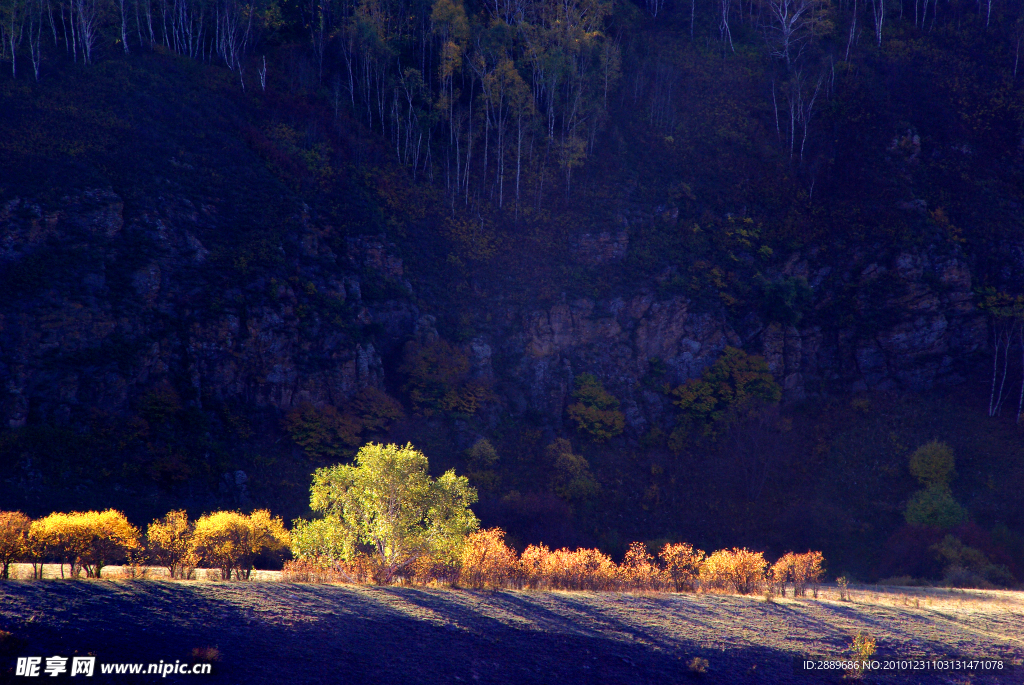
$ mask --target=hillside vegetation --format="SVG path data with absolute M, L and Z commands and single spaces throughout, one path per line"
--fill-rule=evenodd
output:
M 286 520 L 306 515 L 311 472 L 350 460 L 367 441 L 414 442 L 439 474 L 455 467 L 480 493 L 474 510 L 485 526 L 502 526 L 516 550 L 531 544 L 598 547 L 617 558 L 638 538 L 654 549 L 683 538 L 704 549 L 823 550 L 831 572 L 874 578 L 901 576 L 960 584 L 1016 584 L 1024 572 L 1024 460 L 1016 401 L 1022 379 L 1024 97 L 1017 65 L 1023 25 L 1020 4 L 793 2 L 416 2 L 57 2 L 1 0 L 0 99 L 0 507 L 42 516 L 54 510 L 119 508 L 138 526 L 171 510 L 266 509 Z M 936 439 L 948 446 L 956 467 L 939 480 L 915 472 L 914 451 Z

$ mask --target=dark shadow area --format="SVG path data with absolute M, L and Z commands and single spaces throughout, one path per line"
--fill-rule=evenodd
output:
M 12 672 L 16 656 L 95 655 L 99 663 L 193 662 L 193 650 L 215 648 L 219 654 L 212 676 L 200 680 L 209 683 L 539 683 L 621 684 L 706 682 L 797 683 L 842 682 L 841 673 L 806 673 L 796 666 L 811 647 L 794 638 L 792 651 L 760 636 L 758 626 L 818 636 L 818 645 L 846 636 L 838 626 L 781 605 L 741 604 L 736 598 L 644 597 L 558 593 L 482 592 L 271 583 L 247 584 L 236 583 L 15 581 L 0 586 L 0 629 L 13 635 L 0 646 L 0 682 L 19 682 Z M 158 676 L 105 675 L 97 672 L 91 682 L 152 683 Z M 873 673 L 870 683 L 925 682 L 907 673 Z M 871 627 L 869 618 L 844 607 L 827 610 L 853 624 Z M 1020 682 L 1018 672 L 976 677 L 970 682 Z M 687 666 L 695 656 L 709 660 L 709 672 L 697 676 Z M 168 675 L 161 683 L 198 682 L 196 676 Z M 744 641 L 737 640 L 737 624 L 755 629 Z M 904 633 L 894 622 L 883 628 Z

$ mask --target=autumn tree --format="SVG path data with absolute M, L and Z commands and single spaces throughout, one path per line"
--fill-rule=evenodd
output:
M 700 568 L 700 582 L 703 587 L 716 590 L 733 591 L 739 594 L 749 594 L 759 589 L 764 582 L 768 564 L 761 552 L 753 552 L 745 548 L 733 548 L 714 552 L 703 561 Z
M 149 554 L 156 563 L 167 568 L 171 579 L 190 579 L 197 562 L 192 544 L 193 525 L 184 509 L 170 512 L 165 516 L 150 523 L 147 530 L 147 538 Z
M 197 559 L 220 570 L 222 580 L 230 580 L 233 574 L 239 580 L 249 580 L 256 559 L 261 553 L 282 551 L 290 545 L 290 537 L 280 518 L 271 516 L 268 510 L 257 510 L 248 516 L 234 511 L 220 511 L 205 515 L 196 521 L 192 536 L 191 550 Z
M 354 465 L 337 465 L 316 470 L 311 488 L 310 508 L 323 515 L 320 523 L 296 522 L 296 536 L 303 543 L 295 549 L 297 556 L 309 553 L 314 547 L 327 553 L 340 554 L 342 559 L 350 560 L 367 551 L 377 567 L 376 580 L 387 585 L 425 556 L 454 560 L 458 557 L 464 537 L 478 527 L 478 521 L 469 508 L 478 498 L 465 477 L 457 476 L 451 469 L 436 479 L 428 475 L 428 458 L 410 444 L 403 447 L 371 443 L 361 448 L 356 456 Z M 307 532 L 307 526 L 316 526 L 316 536 Z M 311 538 L 327 544 L 309 545 Z
M 124 514 L 115 510 L 109 509 L 101 512 L 88 512 L 78 515 L 80 523 L 88 531 L 89 543 L 85 551 L 80 557 L 82 566 L 89 577 L 100 578 L 103 566 L 125 559 L 126 555 L 141 548 L 139 540 L 139 530 L 128 521 Z
M 319 409 L 310 403 L 305 402 L 300 404 L 287 413 L 284 420 L 284 426 L 294 442 L 300 446 L 307 455 L 316 460 L 324 461 L 341 458 L 347 450 L 359 445 L 361 427 L 354 417 L 342 414 L 334 406 L 326 405 Z
M 25 557 L 29 541 L 28 536 L 31 524 L 31 519 L 21 512 L 13 512 L 5 511 L 0 513 L 0 579 L 8 579 L 10 570 L 11 564 Z
M 715 363 L 704 371 L 699 379 L 692 379 L 670 391 L 675 405 L 681 409 L 679 425 L 674 432 L 670 442 L 682 442 L 689 433 L 695 431 L 705 435 L 713 434 L 717 423 L 725 417 L 730 409 L 751 402 L 759 402 L 769 405 L 777 404 L 781 400 L 782 390 L 772 375 L 763 357 L 748 354 L 737 348 L 727 347 Z
M 519 577 L 519 561 L 515 552 L 505 542 L 505 532 L 499 528 L 474 531 L 467 536 L 461 552 L 459 583 L 468 587 L 477 589 L 503 587 Z
M 666 573 L 672 581 L 676 592 L 691 591 L 695 590 L 699 579 L 700 567 L 706 555 L 703 550 L 696 549 L 687 543 L 666 543 L 659 553 Z
M 584 373 L 577 376 L 574 381 L 576 387 L 572 397 L 578 401 L 568 406 L 567 413 L 579 429 L 598 441 L 603 441 L 621 434 L 625 425 L 625 415 L 619 410 L 620 401 L 605 389 L 603 385 L 595 375 L 590 373 Z

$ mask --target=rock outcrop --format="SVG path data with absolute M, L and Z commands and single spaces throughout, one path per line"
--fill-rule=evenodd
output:
M 716 359 L 728 344 L 764 355 L 790 400 L 876 388 L 926 389 L 936 384 L 960 381 L 970 360 L 987 347 L 986 320 L 973 304 L 970 273 L 962 256 L 904 252 L 885 262 L 848 263 L 843 270 L 796 254 L 779 276 L 805 278 L 814 291 L 815 308 L 804 316 L 805 325 L 779 325 L 752 315 L 734 325 L 724 315 L 695 311 L 686 297 L 657 298 L 653 291 L 599 302 L 583 299 L 524 314 L 516 329 L 508 332 L 502 356 L 517 360 L 507 381 L 517 390 L 511 394 L 514 408 L 542 412 L 559 423 L 575 374 L 593 372 L 622 400 L 628 424 L 635 433 L 661 418 L 668 407 L 667 397 L 658 389 L 665 384 L 675 385 L 697 376 Z M 850 319 L 830 327 L 827 313 L 837 299 L 847 297 Z
M 406 301 L 363 302 L 359 274 L 378 269 L 383 278 L 402 277 L 402 263 L 380 239 L 351 240 L 351 253 L 337 259 L 323 241 L 324 229 L 304 222 L 289 277 L 260 272 L 228 289 L 198 235 L 217 224 L 215 208 L 196 208 L 186 199 L 173 199 L 125 218 L 123 201 L 110 190 L 94 190 L 63 199 L 55 210 L 46 210 L 31 201 L 15 198 L 0 209 L 0 275 L 9 289 L 0 306 L 0 418 L 5 426 L 20 427 L 33 415 L 42 420 L 65 421 L 80 410 L 95 408 L 114 413 L 129 410 L 133 398 L 165 380 L 192 389 L 190 401 L 200 405 L 205 398 L 228 399 L 285 410 L 300 402 L 339 404 L 365 386 L 381 387 L 384 375 L 380 353 L 361 330 L 373 324 L 395 339 L 411 332 L 420 313 Z

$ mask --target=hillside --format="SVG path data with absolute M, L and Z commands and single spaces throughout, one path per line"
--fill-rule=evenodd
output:
M 876 660 L 999 659 L 1006 663 L 1001 672 L 943 673 L 951 682 L 1019 683 L 1021 648 L 1013 617 L 1021 611 L 1018 593 L 875 592 L 856 590 L 854 603 L 839 602 L 827 592 L 821 600 L 780 600 L 771 605 L 760 599 L 709 595 L 634 596 L 614 593 L 483 592 L 261 582 L 247 584 L 144 581 L 45 583 L 16 581 L 2 585 L 0 654 L 95 654 L 98 663 L 194 662 L 193 650 L 217 654 L 210 683 L 320 683 L 352 678 L 371 683 L 416 682 L 550 683 L 562 679 L 588 683 L 685 682 L 846 683 L 842 671 L 807 672 L 797 666 L 805 659 L 849 659 L 853 637 L 863 631 L 877 640 Z M 911 668 L 869 673 L 867 683 L 923 682 Z M 153 677 L 120 675 L 109 682 L 151 682 Z M 703 675 L 688 668 L 695 657 L 708 660 Z M 165 682 L 185 682 L 195 677 L 170 675 Z
M 14 73 L 0 77 L 0 465 L 0 507 L 38 515 L 57 509 L 120 508 L 141 525 L 169 510 L 268 507 L 287 519 L 306 514 L 311 471 L 347 458 L 366 440 L 415 443 L 438 472 L 454 467 L 479 488 L 481 521 L 506 528 L 515 544 L 596 545 L 618 555 L 631 540 L 687 539 L 706 548 L 745 545 L 770 551 L 822 549 L 836 574 L 941 577 L 951 562 L 928 551 L 949 532 L 1005 570 L 985 582 L 1021 582 L 1024 571 L 1024 451 L 1014 401 L 1022 379 L 1020 335 L 1006 339 L 1007 399 L 999 416 L 988 416 L 994 336 L 1017 320 L 1024 279 L 1022 90 L 1017 73 L 1018 7 L 932 4 L 930 10 L 808 2 L 788 44 L 780 43 L 772 4 L 495 3 L 230 3 L 214 23 L 203 3 L 181 3 L 207 31 L 192 41 L 179 14 L 148 23 L 104 4 L 91 44 L 58 36 L 59 22 L 80 9 L 47 21 L 32 1 L 8 0 L 3 14 L 25 30 L 0 53 Z M 920 487 L 906 467 L 911 451 L 934 438 L 950 443 L 958 458 L 952 492 L 971 518 L 954 530 L 928 530 L 908 552 L 905 505 Z M 765 386 L 747 403 L 725 397 L 709 410 L 687 394 L 717 369 L 734 380 L 749 371 Z M 243 38 L 225 23 L 236 11 L 260 26 Z

